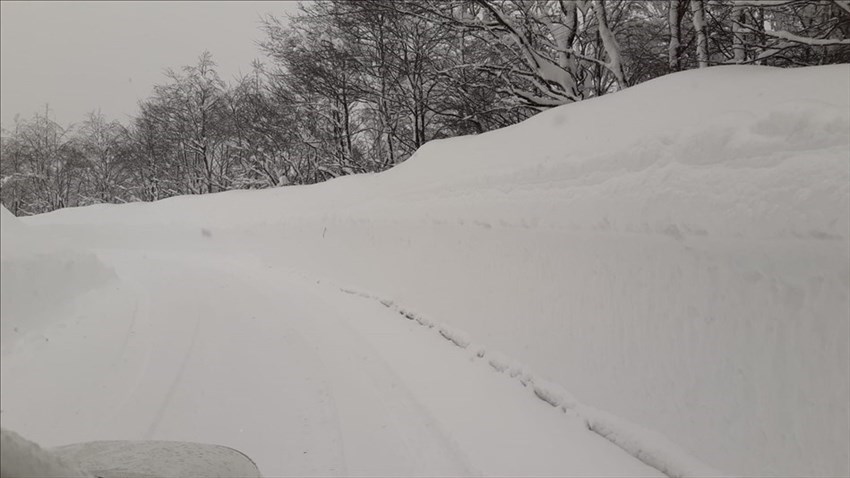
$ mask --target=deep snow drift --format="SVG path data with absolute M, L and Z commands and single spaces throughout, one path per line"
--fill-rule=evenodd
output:
M 0 353 L 5 355 L 11 347 L 22 344 L 30 332 L 39 330 L 67 313 L 66 305 L 77 296 L 114 280 L 114 275 L 110 268 L 98 260 L 93 254 L 64 247 L 62 241 L 47 235 L 33 234 L 5 208 L 0 207 L 0 281 L 0 309 L 2 316 L 0 323 Z
M 654 466 L 669 465 L 668 473 L 693 473 L 697 459 L 730 474 L 785 476 L 848 475 L 850 466 L 850 65 L 786 70 L 752 67 L 723 67 L 670 75 L 610 96 L 550 110 L 518 125 L 488 134 L 427 143 L 411 160 L 383 174 L 343 178 L 314 186 L 164 200 L 157 203 L 79 208 L 26 219 L 40 234 L 57 235 L 102 249 L 197 250 L 257 258 L 264 263 L 291 268 L 445 325 L 451 336 L 477 343 L 494 369 L 517 370 L 570 392 L 578 403 L 613 414 L 596 429 L 636 455 L 649 451 Z M 692 458 L 649 435 L 659 433 L 692 453 Z

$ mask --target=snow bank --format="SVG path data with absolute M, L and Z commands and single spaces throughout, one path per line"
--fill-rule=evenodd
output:
M 355 197 L 350 182 L 316 188 L 316 192 L 281 191 L 281 204 L 310 208 L 313 194 L 337 194 L 347 204 L 322 211 L 316 224 L 295 213 L 282 234 L 293 249 L 315 252 L 285 256 L 287 262 L 389 296 L 522 361 L 584 402 L 658 432 L 712 466 L 733 474 L 784 476 L 848 474 L 850 379 L 848 344 L 850 308 L 849 230 L 850 72 L 842 65 L 812 69 L 720 68 L 674 75 L 601 99 L 555 109 L 512 128 L 480 136 L 429 143 L 412 160 L 385 174 L 361 178 L 364 191 Z
M 669 75 L 619 93 L 546 111 L 520 124 L 481 135 L 428 142 L 410 160 L 382 174 L 343 177 L 322 184 L 261 191 L 234 191 L 205 196 L 170 198 L 153 204 L 103 205 L 67 209 L 32 219 L 51 223 L 156 224 L 227 227 L 288 222 L 296 218 L 359 218 L 394 217 L 414 211 L 442 222 L 491 227 L 564 227 L 581 230 L 661 234 L 666 236 L 847 239 L 850 219 L 833 214 L 846 203 L 848 188 L 845 152 L 848 148 L 847 88 L 850 65 L 832 65 L 781 71 L 762 67 L 721 67 Z M 273 202 L 276 207 L 260 207 Z
M 32 231 L 4 208 L 0 207 L 0 274 L 0 341 L 4 354 L 12 344 L 28 334 L 36 333 L 48 324 L 61 320 L 69 314 L 62 309 L 79 295 L 114 279 L 114 273 L 91 253 L 66 247 L 61 240 Z
M 21 249 L 25 244 L 28 238 L 26 232 L 25 226 L 3 206 L 0 206 L 0 259 L 4 258 L 13 251 Z
M 2 224 L 4 230 L 8 228 L 13 230 L 22 226 L 15 216 L 3 206 L 0 206 L 0 224 Z
M 89 478 L 92 476 L 81 471 L 70 462 L 64 460 L 40 447 L 36 444 L 25 439 L 16 433 L 5 429 L 0 429 L 0 442 L 3 452 L 0 456 L 0 466 L 4 477 L 18 477 L 71 478 L 76 477 Z
M 342 178 L 315 186 L 173 199 L 152 204 L 79 208 L 26 219 L 27 224 L 98 224 L 98 231 L 140 228 L 149 235 L 125 235 L 126 243 L 173 235 L 181 228 L 216 230 L 209 247 L 239 247 L 263 258 L 379 294 L 415 310 L 426 310 L 433 328 L 448 327 L 520 361 L 582 402 L 662 435 L 711 466 L 736 475 L 802 476 L 850 474 L 850 369 L 850 65 L 785 70 L 757 67 L 721 67 L 670 75 L 610 96 L 552 109 L 516 126 L 481 135 L 427 143 L 411 160 L 383 174 Z

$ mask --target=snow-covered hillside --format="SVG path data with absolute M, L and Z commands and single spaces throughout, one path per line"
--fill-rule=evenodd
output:
M 412 159 L 383 174 L 342 178 L 315 186 L 173 198 L 155 203 L 70 209 L 23 220 L 29 233 L 59 238 L 71 247 L 92 249 L 120 275 L 146 266 L 143 257 L 161 255 L 149 267 L 167 267 L 162 257 L 198 256 L 199 267 L 214 257 L 297 275 L 417 318 L 465 344 L 475 360 L 537 385 L 537 393 L 585 420 L 594 431 L 668 474 L 697 474 L 710 466 L 734 475 L 791 476 L 850 474 L 850 115 L 850 65 L 786 70 L 752 67 L 722 67 L 670 75 L 610 96 L 556 108 L 502 131 L 426 144 Z M 246 273 L 274 285 L 275 275 L 267 271 L 262 275 Z M 3 421 L 26 422 L 10 418 L 4 402 Z M 8 278 L 4 237 L 4 284 Z M 263 295 L 231 300 L 262 301 Z

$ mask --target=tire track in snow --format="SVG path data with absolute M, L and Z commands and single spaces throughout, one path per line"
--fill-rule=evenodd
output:
M 124 357 L 127 351 L 128 345 L 132 335 L 133 335 L 136 324 L 139 308 L 139 299 L 137 298 L 134 303 L 133 310 L 131 313 L 131 319 L 128 326 L 127 331 L 125 332 L 121 347 L 120 348 L 120 355 L 119 359 Z
M 671 478 L 688 477 L 714 477 L 727 475 L 702 462 L 662 435 L 604 411 L 580 403 L 568 392 L 558 385 L 539 378 L 518 362 L 501 353 L 487 350 L 483 345 L 473 342 L 465 331 L 434 321 L 388 299 L 349 287 L 337 287 L 341 292 L 374 301 L 423 327 L 436 331 L 438 335 L 459 348 L 472 352 L 476 358 L 487 358 L 488 364 L 494 370 L 517 380 L 525 387 L 530 389 L 535 397 L 565 413 L 581 418 L 588 429 L 617 446 L 638 460 Z
M 295 334 L 320 365 L 312 379 L 327 384 L 319 387 L 328 392 L 314 398 L 323 399 L 330 408 L 335 428 L 343 438 L 331 444 L 338 447 L 343 461 L 323 474 L 394 476 L 399 474 L 394 467 L 404 463 L 402 475 L 415 474 L 424 468 L 437 475 L 470 476 L 476 473 L 460 449 L 435 424 L 435 420 L 410 392 L 402 387 L 396 388 L 392 369 L 376 359 L 380 358 L 365 340 L 356 340 L 355 331 L 345 329 L 346 321 L 341 319 L 348 312 L 326 304 L 326 298 L 312 293 L 313 282 L 303 277 L 287 277 L 282 281 L 295 287 L 282 286 L 279 275 L 272 280 L 259 275 L 257 270 L 228 260 L 202 256 L 202 260 L 185 256 L 176 261 L 169 257 L 169 267 L 196 273 L 202 267 L 205 276 L 216 277 L 216 284 L 227 283 L 230 293 L 217 297 L 249 301 L 248 296 L 261 299 L 258 307 L 239 308 L 240 315 L 258 315 L 257 322 L 250 321 L 252 329 L 267 319 L 287 326 L 287 336 Z M 185 397 L 191 394 L 185 387 L 177 393 L 180 383 L 195 376 L 196 366 L 202 364 L 206 346 L 221 334 L 222 324 L 201 313 L 204 321 L 201 341 L 196 345 L 199 325 L 197 321 L 191 344 L 186 341 L 189 324 L 185 323 L 180 334 L 169 342 L 180 353 L 171 355 L 172 372 L 164 377 L 169 382 L 156 384 L 148 413 L 153 416 L 143 437 L 150 440 L 158 433 L 173 432 L 172 420 L 180 409 L 185 409 Z M 263 459 L 279 468 L 269 476 L 279 476 L 289 465 L 278 458 L 286 452 L 274 454 L 255 452 L 259 448 L 241 447 L 263 466 Z M 314 455 L 307 443 L 327 443 L 327 436 L 316 442 L 307 441 L 296 429 L 288 428 L 289 434 L 295 438 L 282 442 L 296 445 Z M 358 359 L 365 355 L 369 358 L 366 375 Z M 298 409 L 298 403 L 280 402 L 277 406 Z M 295 475 L 310 475 L 313 469 L 301 468 Z M 263 329 L 268 337 L 270 331 L 280 332 L 280 327 Z M 149 280 L 156 284 L 165 282 L 153 275 Z M 279 358 L 276 353 L 268 357 L 270 363 Z M 270 417 L 276 416 L 277 409 L 269 409 Z M 376 425 L 382 420 L 387 426 L 382 429 Z M 243 293 L 242 288 L 250 289 L 254 295 Z M 306 417 L 313 421 L 322 417 L 313 415 Z M 174 272 L 169 272 L 170 281 L 175 279 Z M 204 290 L 213 285 L 204 281 Z M 276 320 L 269 316 L 283 314 Z M 189 296 L 184 294 L 181 303 Z
M 177 389 L 181 383 L 189 361 L 192 356 L 197 340 L 199 333 L 201 321 L 200 315 L 198 315 L 192 335 L 190 345 L 183 357 L 178 372 L 172 381 L 166 394 L 164 399 L 154 415 L 150 425 L 144 436 L 146 440 L 150 440 L 153 436 L 160 424 L 172 400 Z
M 137 296 L 135 300 L 131 317 L 124 339 L 120 348 L 120 352 L 112 366 L 112 373 L 119 373 L 122 361 L 127 360 L 129 344 L 131 337 L 135 332 L 137 319 L 139 314 L 139 305 L 141 299 Z M 129 397 L 133 395 L 138 387 L 140 380 L 141 374 L 139 374 L 134 382 L 131 393 L 125 395 L 118 405 L 111 410 L 110 416 L 113 420 L 127 402 Z M 146 352 L 145 367 L 150 359 L 151 352 L 151 348 L 148 346 Z
M 114 407 L 111 415 L 110 420 L 118 416 L 137 393 L 148 371 L 153 353 L 153 345 L 151 337 L 146 337 L 145 334 L 150 325 L 145 319 L 150 317 L 150 305 L 151 301 L 149 293 L 142 287 L 138 284 L 134 283 L 131 284 L 127 283 L 128 288 L 136 298 L 131 328 L 140 333 L 135 337 L 145 344 L 144 355 L 141 365 L 136 371 L 132 386 L 124 394 L 118 405 Z M 129 338 L 127 338 L 124 343 L 122 359 L 132 357 L 127 352 L 127 345 L 129 345 Z M 139 327 L 138 316 L 142 317 L 141 327 Z M 140 304 L 142 304 L 141 309 L 140 313 Z
M 331 309 L 320 311 L 310 322 L 303 324 L 300 330 L 321 351 L 322 361 L 332 382 L 330 399 L 334 402 L 336 425 L 344 435 L 364 437 L 372 424 L 384 421 L 385 428 L 398 430 L 395 443 L 385 453 L 391 454 L 405 453 L 412 467 L 406 473 L 419 473 L 415 470 L 435 467 L 432 473 L 438 476 L 479 476 L 480 472 L 473 466 L 465 452 L 450 435 L 446 433 L 432 414 L 403 383 L 394 370 L 381 360 L 380 354 L 336 313 Z M 356 442 L 341 443 L 347 466 L 360 475 L 364 469 L 362 450 Z M 377 411 L 363 408 L 356 412 L 352 407 L 353 399 L 367 399 L 379 404 Z M 315 281 L 302 277 L 293 277 L 294 282 L 304 284 L 312 288 Z M 303 296 L 323 303 L 323 296 L 307 292 Z M 398 472 L 378 469 L 376 476 L 395 475 Z M 364 356 L 368 357 L 368 366 L 357 362 L 357 358 Z M 408 433 L 410 429 L 419 430 L 419 433 Z M 363 417 L 372 417 L 363 422 Z M 269 283 L 262 280 L 260 285 Z M 367 468 L 375 468 L 374 463 Z

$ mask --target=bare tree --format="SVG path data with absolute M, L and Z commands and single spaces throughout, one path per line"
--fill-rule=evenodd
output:
M 705 14 L 703 0 L 690 0 L 690 6 L 692 13 L 692 21 L 697 38 L 696 47 L 698 64 L 699 68 L 704 68 L 709 66 L 709 60 L 708 39 L 706 29 Z
M 76 136 L 76 142 L 82 156 L 84 170 L 82 176 L 82 189 L 80 193 L 80 202 L 84 204 L 123 201 L 126 196 L 128 175 L 125 162 L 127 149 L 124 140 L 126 136 L 123 126 L 115 121 L 108 121 L 99 110 L 91 112 L 81 125 Z

